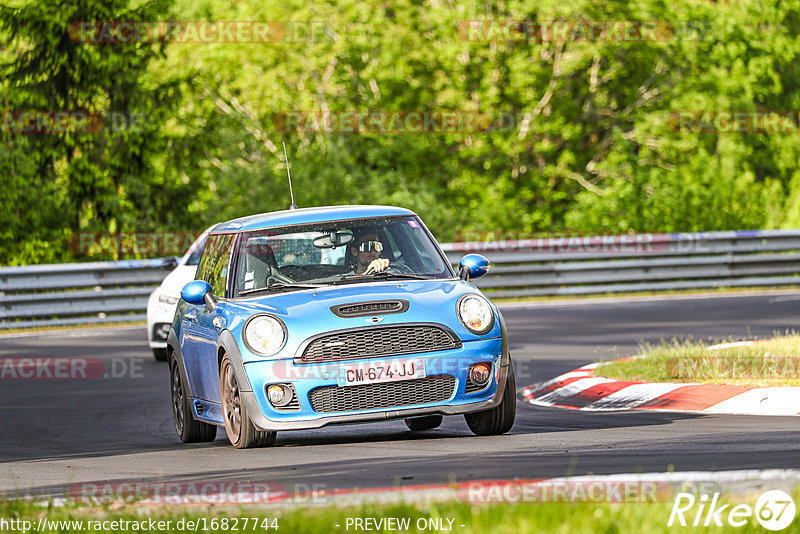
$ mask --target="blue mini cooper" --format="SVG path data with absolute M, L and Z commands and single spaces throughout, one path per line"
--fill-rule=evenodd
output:
M 213 441 L 219 426 L 224 426 L 230 442 L 237 448 L 268 446 L 275 441 L 277 431 L 318 428 L 326 425 L 403 419 L 412 431 L 438 428 L 445 415 L 463 414 L 470 429 L 477 435 L 503 434 L 513 427 L 516 409 L 515 383 L 504 322 L 499 310 L 468 281 L 487 273 L 489 262 L 480 255 L 465 255 L 456 274 L 430 232 L 415 213 L 401 208 L 380 206 L 339 206 L 281 211 L 242 218 L 219 224 L 210 232 L 194 281 L 184 286 L 168 338 L 172 403 L 177 431 L 183 442 Z

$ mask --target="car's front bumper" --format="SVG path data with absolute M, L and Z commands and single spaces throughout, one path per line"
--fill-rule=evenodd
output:
M 147 324 L 148 342 L 151 349 L 165 349 L 167 346 L 167 339 L 172 322 L 174 317 L 177 304 L 167 304 L 158 300 L 160 288 L 158 288 L 149 295 L 147 310 Z
M 456 378 L 452 393 L 447 400 L 378 408 L 364 406 L 356 410 L 327 413 L 316 412 L 309 398 L 309 393 L 318 388 L 329 386 L 338 387 L 336 369 L 340 366 L 368 363 L 370 359 L 341 361 L 322 364 L 297 364 L 291 359 L 247 363 L 243 366 L 251 387 L 251 391 L 241 391 L 241 397 L 255 426 L 261 430 L 293 430 L 319 428 L 327 425 L 365 422 L 439 414 L 452 415 L 481 411 L 493 408 L 501 402 L 509 368 L 509 357 L 501 337 L 465 342 L 458 349 L 377 359 L 384 363 L 398 360 L 425 359 L 426 375 L 449 376 Z M 265 386 L 277 383 L 291 383 L 296 391 L 300 407 L 294 410 L 280 410 L 273 407 L 266 398 Z M 469 393 L 465 391 L 469 366 L 481 362 L 492 362 L 492 377 L 486 389 Z M 375 392 L 380 394 L 380 386 L 376 386 Z M 347 388 L 358 386 L 341 386 Z

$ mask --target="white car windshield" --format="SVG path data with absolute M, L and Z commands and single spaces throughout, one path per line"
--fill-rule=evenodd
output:
M 360 283 L 378 279 L 409 278 L 430 279 L 454 277 L 453 272 L 417 217 L 402 216 L 338 221 L 268 229 L 241 234 L 235 272 L 235 295 L 242 296 L 263 291 L 298 289 L 318 285 Z M 365 263 L 380 259 L 382 265 L 379 271 L 364 271 Z

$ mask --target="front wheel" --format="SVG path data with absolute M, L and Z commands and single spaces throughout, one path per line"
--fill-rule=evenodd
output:
M 510 431 L 514 423 L 516 411 L 516 389 L 514 373 L 512 364 L 509 362 L 508 374 L 504 391 L 503 399 L 499 405 L 489 410 L 469 414 L 465 414 L 465 419 L 470 429 L 474 434 L 482 436 L 503 434 Z
M 405 423 L 411 431 L 420 431 L 431 430 L 439 427 L 443 420 L 443 416 L 439 415 L 431 415 L 433 416 L 428 416 L 405 419 Z
M 169 358 L 171 382 L 171 398 L 176 429 L 181 441 L 185 443 L 214 441 L 217 434 L 217 426 L 195 420 L 192 415 L 192 404 L 187 392 L 180 370 L 176 355 L 172 353 Z
M 153 348 L 152 351 L 155 361 L 164 362 L 168 360 L 167 348 Z
M 233 446 L 240 449 L 271 446 L 275 442 L 277 431 L 261 431 L 256 429 L 249 416 L 245 405 L 241 397 L 239 388 L 230 359 L 225 354 L 220 367 L 220 391 L 224 423 L 227 436 Z

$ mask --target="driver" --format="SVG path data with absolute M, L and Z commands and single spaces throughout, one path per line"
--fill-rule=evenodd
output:
M 380 242 L 376 231 L 367 229 L 358 234 L 350 246 L 348 253 L 352 255 L 355 262 L 353 274 L 370 274 L 386 270 L 389 266 L 390 260 L 385 258 L 381 258 L 380 255 L 384 248 L 382 243 Z

